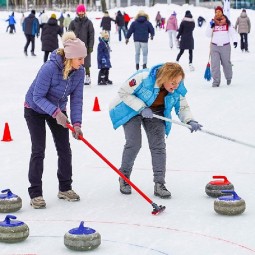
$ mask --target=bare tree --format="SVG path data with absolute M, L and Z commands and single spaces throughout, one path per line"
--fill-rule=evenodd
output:
M 107 9 L 105 0 L 101 0 L 102 13 L 103 11 L 104 13 Z
M 189 4 L 189 0 L 185 0 L 185 3 L 188 4 Z

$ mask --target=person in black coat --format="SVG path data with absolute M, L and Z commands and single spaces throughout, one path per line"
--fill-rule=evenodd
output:
M 180 40 L 180 51 L 178 55 L 177 56 L 176 60 L 178 63 L 182 55 L 186 49 L 189 50 L 189 63 L 190 71 L 194 71 L 194 68 L 192 64 L 193 58 L 194 40 L 193 35 L 193 31 L 195 27 L 195 22 L 192 15 L 190 11 L 186 11 L 185 16 L 182 21 L 180 25 L 177 37 L 178 40 Z
M 108 11 L 105 11 L 104 13 L 104 17 L 102 18 L 100 26 L 103 29 L 101 30 L 107 31 L 109 35 L 109 39 L 110 39 L 111 23 L 112 22 L 116 23 L 115 22 L 115 20 L 109 16 L 109 15 Z
M 53 13 L 50 18 L 46 24 L 42 27 L 41 42 L 42 40 L 42 51 L 44 51 L 44 61 L 45 63 L 48 59 L 49 53 L 52 52 L 59 47 L 58 42 L 58 35 L 61 36 L 62 36 L 62 31 L 63 31 L 59 25 L 58 24 L 55 13 L 54 15 Z
M 26 43 L 24 47 L 24 53 L 26 57 L 28 55 L 27 50 L 30 43 L 31 41 L 31 54 L 32 56 L 36 56 L 35 52 L 34 54 L 35 46 L 35 36 L 39 37 L 39 29 L 40 29 L 39 25 L 39 21 L 35 16 L 35 10 L 31 10 L 31 12 L 28 17 L 25 18 L 22 24 L 23 30 L 26 37 Z
M 200 26 L 201 28 L 203 24 L 206 20 L 201 16 L 199 16 L 197 20 L 199 28 Z
M 131 36 L 133 34 L 134 41 L 135 45 L 135 52 L 136 70 L 140 69 L 139 68 L 140 56 L 140 52 L 142 49 L 143 55 L 143 69 L 147 68 L 148 48 L 148 40 L 150 36 L 151 40 L 153 39 L 155 32 L 153 26 L 149 21 L 149 17 L 148 16 L 143 10 L 139 11 L 135 19 L 136 20 L 132 22 L 130 27 L 127 33 L 126 40 L 126 44 L 128 43 Z
M 124 37 L 125 39 L 126 37 L 126 33 L 127 33 L 125 25 L 124 17 L 122 13 L 120 12 L 122 11 L 118 11 L 116 17 L 116 23 L 118 27 L 119 39 L 120 42 L 121 40 L 121 31 L 123 31 Z
M 97 50 L 97 55 L 98 69 L 100 69 L 98 76 L 98 85 L 110 85 L 113 83 L 111 82 L 113 81 L 109 80 L 109 70 L 112 66 L 111 67 L 110 56 L 110 48 L 108 44 L 109 38 L 109 33 L 106 31 L 102 31 L 101 33 L 101 37 L 99 37 L 99 42 Z

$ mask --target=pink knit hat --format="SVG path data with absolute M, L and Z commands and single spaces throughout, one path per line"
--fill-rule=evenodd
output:
M 84 12 L 85 13 L 86 12 L 86 8 L 83 4 L 79 4 L 76 9 L 76 13 Z
M 64 42 L 63 43 L 65 55 L 66 59 L 83 58 L 85 58 L 87 55 L 87 50 L 85 46 L 85 43 L 80 40 L 79 38 L 74 38 L 76 39 L 69 39 Z

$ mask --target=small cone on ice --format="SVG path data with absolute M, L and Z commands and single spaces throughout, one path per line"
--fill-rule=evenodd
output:
M 101 111 L 100 108 L 98 100 L 98 97 L 95 97 L 93 109 L 93 111 Z
M 9 142 L 12 141 L 12 140 L 9 127 L 8 123 L 5 123 L 5 125 L 3 137 L 1 141 Z

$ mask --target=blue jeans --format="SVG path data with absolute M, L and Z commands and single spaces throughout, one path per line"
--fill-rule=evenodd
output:
M 30 184 L 28 191 L 31 198 L 42 196 L 42 185 L 43 163 L 45 157 L 46 139 L 46 122 L 49 127 L 51 131 L 57 152 L 58 158 L 58 166 L 57 175 L 59 182 L 59 191 L 66 191 L 71 189 L 72 177 L 72 154 L 69 141 L 69 133 L 68 129 L 63 127 L 57 123 L 55 119 L 47 114 L 40 114 L 33 110 L 29 108 L 25 108 L 24 112 L 24 116 L 26 120 L 30 135 L 32 144 L 32 149 L 29 166 L 29 171 L 28 175 Z
M 119 35 L 119 41 L 121 41 L 121 29 L 123 31 L 124 37 L 125 38 L 126 38 L 126 34 L 127 32 L 125 26 L 121 26 L 121 28 L 119 25 L 118 29 Z
M 147 64 L 148 50 L 148 41 L 147 43 L 145 42 L 134 42 L 135 44 L 135 58 L 136 64 L 139 64 L 140 60 L 140 52 L 142 49 L 143 59 L 143 64 Z

